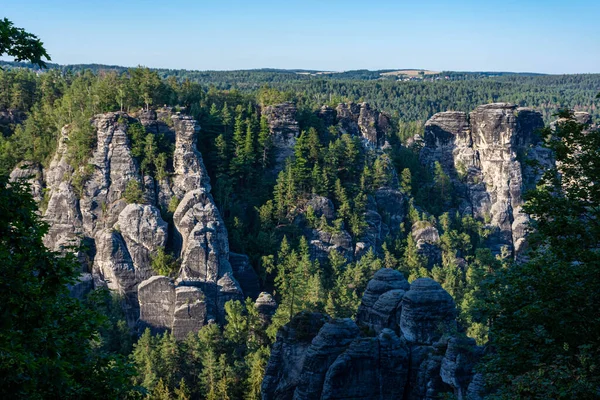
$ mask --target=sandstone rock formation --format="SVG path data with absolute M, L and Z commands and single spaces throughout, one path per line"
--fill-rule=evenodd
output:
M 389 130 L 390 124 L 389 117 L 383 113 L 381 113 L 376 110 L 372 109 L 369 103 L 362 103 L 358 104 L 352 103 L 341 103 L 336 107 L 337 115 L 337 123 L 339 128 L 342 132 L 361 137 L 370 145 L 374 147 L 382 147 L 385 142 L 385 136 Z M 328 109 L 323 111 L 318 115 L 324 117 L 328 122 L 331 118 L 331 114 Z
M 22 180 L 26 181 L 30 186 L 32 196 L 37 203 L 41 202 L 44 196 L 43 195 L 44 184 L 43 179 L 43 172 L 41 167 L 39 164 L 30 162 L 22 162 L 16 166 L 10 174 L 9 178 L 11 182 Z
M 547 158 L 547 152 L 537 145 L 539 140 L 535 133 L 544 124 L 540 113 L 507 103 L 496 103 L 479 106 L 468 116 L 461 112 L 445 112 L 436 114 L 426 123 L 424 145 L 420 157 L 424 164 L 431 166 L 437 161 L 452 180 L 462 201 L 460 208 L 462 213 L 470 214 L 489 223 L 495 230 L 489 244 L 496 253 L 501 253 L 503 246 L 510 252 L 518 253 L 524 243 L 526 217 L 521 211 L 523 201 L 522 194 L 529 173 L 522 163 L 523 158 L 527 156 L 535 159 Z
M 285 164 L 285 160 L 293 154 L 293 148 L 300 132 L 298 123 L 296 119 L 297 110 L 295 105 L 290 102 L 268 106 L 264 107 L 261 112 L 262 116 L 266 118 L 269 126 L 273 150 L 275 157 L 274 174 L 282 170 Z
M 482 392 L 481 377 L 475 378 L 473 367 L 482 354 L 473 341 L 456 334 L 456 310 L 451 296 L 431 279 L 418 279 L 410 285 L 399 272 L 382 268 L 369 283 L 358 312 L 356 323 L 349 319 L 331 319 L 321 314 L 300 313 L 279 331 L 266 370 L 262 388 L 263 399 L 293 400 L 315 399 L 437 399 L 444 393 L 454 394 L 460 399 L 478 399 Z
M 121 111 L 97 115 L 90 121 L 98 137 L 95 149 L 87 164 L 74 171 L 69 161 L 69 135 L 72 127 L 67 126 L 62 130 L 55 156 L 44 174 L 45 182 L 39 178 L 39 193 L 45 185 L 47 205 L 43 217 L 51 226 L 43 242 L 54 251 L 85 243 L 87 250 L 79 254 L 82 264 L 82 280 L 71 289 L 74 296 L 82 296 L 93 282 L 96 287 L 105 286 L 121 295 L 128 324 L 131 328 L 148 326 L 157 331 L 168 329 L 180 340 L 212 319 L 223 320 L 223 305 L 229 299 L 244 300 L 244 295 L 235 275 L 241 278 L 250 295 L 254 298 L 259 294 L 258 279 L 245 255 L 233 255 L 235 270 L 231 264 L 226 228 L 210 194 L 210 183 L 201 156 L 196 147 L 196 139 L 200 127 L 191 117 L 173 113 L 169 109 L 141 111 L 136 119 Z M 141 176 L 138 161 L 132 155 L 128 132 L 130 125 L 140 122 L 147 132 L 162 136 L 174 144 L 172 172 L 171 176 L 157 183 L 152 176 Z M 181 269 L 174 283 L 167 277 L 156 277 L 151 267 L 152 259 L 160 249 L 167 248 L 181 258 Z M 143 204 L 127 204 L 123 196 L 131 180 L 137 181 L 144 190 Z M 178 204 L 171 229 L 162 218 L 160 209 L 165 210 L 171 204 Z M 26 169 L 14 170 L 14 178 L 29 176 L 35 166 L 28 165 Z M 169 232 L 175 233 L 169 241 Z

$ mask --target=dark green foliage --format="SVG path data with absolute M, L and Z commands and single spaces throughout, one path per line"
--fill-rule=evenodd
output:
M 36 207 L 27 187 L 18 182 L 7 185 L 7 178 L 1 177 L 0 183 L 0 311 L 3 316 L 0 326 L 0 374 L 3 378 L 0 390 L 2 398 L 29 399 L 61 398 L 66 399 L 97 398 L 99 393 L 108 398 L 124 398 L 132 390 L 129 381 L 131 372 L 121 359 L 108 352 L 111 345 L 97 341 L 97 332 L 106 333 L 104 319 L 97 311 L 86 307 L 80 301 L 69 296 L 67 284 L 75 282 L 80 266 L 74 256 L 68 254 L 64 256 L 50 251 L 42 244 L 42 239 L 48 228 L 35 213 Z
M 483 309 L 491 321 L 490 336 L 494 351 L 488 358 L 484 368 L 497 398 L 529 398 L 590 399 L 598 397 L 600 384 L 600 335 L 600 320 L 598 312 L 600 305 L 600 260 L 598 250 L 600 231 L 598 223 L 600 179 L 600 131 L 585 132 L 586 128 L 575 121 L 570 113 L 564 112 L 558 115 L 565 118 L 554 131 L 546 130 L 547 146 L 554 150 L 559 167 L 547 171 L 537 189 L 529 193 L 524 210 L 533 217 L 528 261 L 514 264 L 496 273 L 486 287 L 490 294 Z
M 144 196 L 141 183 L 135 179 L 130 179 L 127 184 L 125 190 L 123 194 L 123 198 L 127 203 L 132 204 L 144 204 Z
M 46 67 L 46 63 L 42 59 L 51 60 L 41 41 L 38 37 L 25 31 L 24 29 L 15 27 L 13 23 L 4 17 L 0 22 L 0 56 L 4 55 L 13 56 L 16 62 L 25 60 L 37 65 L 42 68 Z
M 166 252 L 164 247 L 159 247 L 154 255 L 151 255 L 151 266 L 153 271 L 157 274 L 167 276 L 171 276 L 175 275 L 178 271 L 179 267 L 179 263 L 174 256 Z

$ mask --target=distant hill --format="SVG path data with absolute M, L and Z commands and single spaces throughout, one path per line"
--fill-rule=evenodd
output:
M 468 71 L 434 71 L 422 69 L 400 69 L 366 70 L 330 71 L 298 69 L 286 69 L 268 68 L 241 70 L 198 70 L 149 68 L 156 71 L 163 77 L 173 76 L 182 77 L 201 82 L 203 77 L 223 78 L 234 76 L 244 75 L 249 78 L 253 77 L 267 81 L 274 80 L 283 76 L 287 79 L 298 80 L 309 79 L 314 77 L 327 79 L 344 80 L 367 80 L 388 79 L 402 77 L 427 77 L 433 75 L 442 75 L 452 80 L 474 79 L 488 77 L 512 75 L 519 76 L 542 76 L 546 74 L 534 73 L 500 72 Z M 116 65 L 94 64 L 78 64 L 64 65 L 52 63 L 47 63 L 48 69 L 56 69 L 75 72 L 86 70 L 90 70 L 94 72 L 105 71 L 115 71 L 121 73 L 126 71 L 130 68 Z M 43 71 L 37 66 L 29 63 L 21 62 L 4 61 L 0 60 L 0 68 L 25 68 L 37 71 Z

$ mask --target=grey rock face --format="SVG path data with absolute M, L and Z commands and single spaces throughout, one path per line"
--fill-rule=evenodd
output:
M 197 189 L 186 193 L 173 215 L 174 224 L 181 238 L 181 254 L 182 262 L 180 276 L 181 280 L 195 280 L 205 282 L 215 282 L 225 274 L 232 271 L 229 261 L 229 250 L 226 227 L 213 201 L 212 196 L 202 189 Z
M 335 218 L 335 208 L 333 202 L 328 198 L 323 196 L 313 195 L 309 200 L 306 205 L 307 208 L 312 207 L 316 217 L 319 218 L 324 215 L 327 220 L 331 220 Z
M 79 206 L 79 201 L 71 184 L 67 177 L 70 177 L 73 172 L 72 168 L 67 161 L 67 145 L 69 130 L 69 126 L 62 128 L 57 149 L 49 167 L 45 172 L 46 184 L 48 192 L 48 203 L 44 215 L 44 219 L 49 225 L 49 230 L 47 234 L 44 238 L 44 244 L 51 250 L 58 251 L 67 246 L 74 246 L 79 245 L 83 227 L 81 214 Z
M 291 400 L 298 385 L 306 357 L 306 353 L 313 339 L 329 318 L 323 314 L 302 312 L 295 316 L 292 321 L 280 329 L 277 334 L 277 339 L 271 350 L 271 355 L 266 368 L 261 390 L 263 400 Z
M 233 273 L 233 275 L 239 284 L 245 296 L 255 300 L 259 296 L 260 290 L 260 284 L 258 276 L 251 265 L 248 256 L 231 252 L 229 254 L 229 260 Z
M 80 300 L 84 300 L 89 293 L 94 289 L 94 284 L 93 277 L 91 273 L 81 273 L 76 283 L 68 286 L 70 296 L 71 296 Z
M 172 326 L 172 333 L 176 340 L 184 340 L 189 333 L 199 331 L 204 326 L 207 314 L 207 308 L 204 299 L 204 294 L 199 287 L 184 286 L 175 288 L 175 303 Z
M 263 324 L 268 325 L 271 321 L 272 316 L 275 314 L 277 307 L 277 303 L 270 294 L 265 292 L 261 292 L 255 302 L 255 306 L 259 313 L 261 320 Z
M 431 268 L 435 265 L 440 265 L 442 261 L 442 252 L 439 246 L 440 239 L 438 230 L 427 221 L 419 221 L 412 225 L 411 234 L 417 246 L 417 251 L 420 256 L 424 257 L 427 262 L 427 267 Z
M 376 338 L 356 338 L 345 352 L 339 356 L 327 372 L 323 389 L 322 399 L 367 399 L 371 400 L 388 399 L 402 399 L 408 374 L 408 350 L 405 343 L 391 330 L 386 329 Z M 306 400 L 310 397 L 302 397 Z
M 387 328 L 397 331 L 398 317 L 400 315 L 402 298 L 410 286 L 402 274 L 395 270 L 385 268 L 376 272 L 373 278 L 369 281 L 357 313 L 357 323 L 360 325 L 365 325 L 372 329 L 378 334 L 382 329 Z
M 362 103 L 358 104 L 352 103 L 340 103 L 336 109 L 337 113 L 338 127 L 343 133 L 347 133 L 356 136 L 361 136 L 370 145 L 376 147 L 380 147 L 384 145 L 385 140 L 385 136 L 389 129 L 390 125 L 389 119 L 386 115 L 375 110 L 367 103 Z
M 117 230 L 107 229 L 99 233 L 96 238 L 96 247 L 97 251 L 95 261 L 94 259 L 93 274 L 97 281 L 124 297 L 124 307 L 127 321 L 130 327 L 134 326 L 139 316 L 139 307 L 137 297 L 137 286 L 140 281 L 141 276 L 137 275 L 133 260 L 129 252 L 122 236 Z
M 410 372 L 408 383 L 411 389 L 406 398 L 410 400 L 434 400 L 439 398 L 441 393 L 453 393 L 452 387 L 444 383 L 440 374 L 442 355 L 439 353 L 444 349 L 438 349 L 434 346 L 411 346 L 411 358 L 410 362 L 413 367 Z
M 196 138 L 200 128 L 192 118 L 178 114 L 173 115 L 170 109 L 157 112 L 150 110 L 139 113 L 137 120 L 122 112 L 118 112 L 96 115 L 90 122 L 96 131 L 97 145 L 88 165 L 75 172 L 68 162 L 68 140 L 70 126 L 63 128 L 56 153 L 49 167 L 44 173 L 48 205 L 43 217 L 51 226 L 43 242 L 50 248 L 57 251 L 66 246 L 78 245 L 82 239 L 91 246 L 88 253 L 79 255 L 85 272 L 88 268 L 87 261 L 93 261 L 91 269 L 94 285 L 107 287 L 123 296 L 123 304 L 129 326 L 134 327 L 140 315 L 139 326 L 151 326 L 156 331 L 170 329 L 179 340 L 185 337 L 188 332 L 198 330 L 208 318 L 222 319 L 224 302 L 231 299 L 244 300 L 243 292 L 235 277 L 234 272 L 241 278 L 253 297 L 258 296 L 258 279 L 245 255 L 232 255 L 236 269 L 232 271 L 226 228 L 210 195 L 209 180 L 200 154 L 196 148 Z M 173 159 L 174 173 L 172 178 L 157 182 L 150 176 L 141 177 L 136 160 L 132 157 L 127 132 L 131 124 L 139 121 L 148 132 L 164 136 L 175 144 Z M 175 199 L 179 205 L 174 216 L 175 246 L 182 259 L 181 273 L 177 278 L 178 288 L 167 278 L 153 280 L 151 267 L 151 257 L 161 248 L 167 246 L 168 224 L 162 220 L 158 207 L 167 208 Z M 138 181 L 144 190 L 145 205 L 126 203 L 123 198 L 128 183 L 133 180 Z M 72 183 L 76 174 L 90 175 L 78 194 Z M 72 292 L 84 292 L 84 283 L 73 286 Z M 138 291 L 143 281 L 142 300 L 138 299 Z M 15 177 L 22 175 L 24 171 L 15 171 Z
M 418 279 L 410 287 L 400 272 L 382 268 L 369 283 L 358 312 L 357 324 L 348 319 L 328 321 L 322 314 L 301 313 L 279 331 L 270 358 L 262 387 L 263 399 L 298 400 L 321 399 L 438 399 L 442 393 L 453 393 L 461 398 L 482 388 L 474 379 L 473 366 L 481 353 L 471 340 L 451 336 L 440 341 L 443 333 L 451 334 L 456 313 L 452 299 L 438 284 L 429 279 Z M 371 336 L 361 327 L 368 327 L 375 331 L 377 336 Z
M 400 329 L 406 340 L 412 343 L 429 345 L 434 343 L 446 332 L 450 331 L 456 327 L 455 316 L 456 318 L 456 311 L 453 299 L 441 286 L 440 284 L 429 278 L 419 278 L 410 285 L 410 289 L 404 295 L 402 302 L 402 312 L 400 322 Z
M 320 398 L 327 371 L 330 366 L 336 359 L 350 344 L 359 333 L 357 325 L 351 319 L 347 318 L 346 319 L 334 320 L 325 324 L 318 333 L 307 350 L 302 371 L 299 382 L 294 393 L 294 398 L 301 399 Z
M 360 130 L 358 126 L 358 118 L 360 114 L 360 105 L 351 102 L 349 103 L 340 103 L 336 108 L 338 124 L 338 128 L 343 132 L 341 133 L 347 133 L 354 136 L 360 136 Z
M 31 193 L 34 199 L 39 204 L 43 198 L 43 190 L 44 186 L 42 169 L 39 164 L 30 162 L 21 162 L 11 172 L 9 178 L 12 183 L 18 180 L 25 180 L 30 186 Z
M 330 252 L 334 250 L 338 252 L 348 259 L 352 259 L 354 251 L 352 244 L 352 238 L 348 232 L 344 230 L 337 232 L 331 232 L 313 229 L 310 233 L 310 241 L 309 241 L 312 257 L 321 261 L 326 261 Z
M 453 387 L 455 393 L 459 399 L 467 398 L 468 389 L 473 379 L 474 375 L 473 369 L 481 354 L 473 339 L 453 337 L 449 339 L 445 355 L 441 363 L 440 376 L 445 383 Z
M 119 214 L 127 205 L 123 197 L 127 185 L 130 180 L 137 180 L 140 185 L 142 184 L 137 165 L 130 153 L 129 140 L 127 136 L 127 130 L 129 118 L 126 113 L 117 112 L 97 115 L 93 118 L 92 123 L 97 132 L 97 145 L 92 157 L 89 162 L 95 168 L 92 176 L 85 185 L 83 195 L 80 202 L 80 206 L 82 214 L 84 231 L 87 236 L 93 237 L 97 231 L 106 228 L 112 228 L 117 221 Z
M 134 204 L 128 204 L 119 215 L 117 225 L 126 244 L 135 266 L 137 275 L 140 282 L 152 276 L 150 255 L 156 252 L 158 248 L 166 246 L 168 231 L 168 226 L 166 222 L 161 219 L 160 212 L 154 206 Z
M 176 287 L 170 278 L 162 276 L 154 276 L 139 284 L 140 324 L 140 329 L 150 328 L 153 333 L 160 333 L 170 329 L 176 340 L 184 340 L 190 332 L 197 332 L 206 323 L 207 311 L 204 294 L 200 288 L 191 286 L 180 286 Z
M 323 122 L 326 127 L 333 126 L 336 122 L 336 110 L 329 106 L 325 105 L 321 107 L 321 108 L 317 113 L 317 115 Z
M 375 199 L 379 212 L 381 215 L 382 219 L 389 228 L 391 232 L 395 234 L 399 233 L 401 224 L 404 220 L 407 212 L 406 209 L 406 202 L 403 194 L 398 190 L 387 187 L 383 187 L 378 189 L 375 193 Z
M 175 286 L 170 278 L 163 276 L 154 276 L 139 284 L 138 295 L 140 306 L 140 319 L 144 328 L 149 327 L 155 333 L 163 332 L 171 327 L 173 323 L 173 316 L 175 308 Z
M 297 110 L 295 105 L 290 102 L 264 107 L 261 111 L 262 116 L 267 119 L 269 126 L 272 144 L 275 157 L 274 174 L 282 170 L 285 164 L 285 160 L 293 154 L 293 147 L 300 132 L 298 123 L 296 119 Z
M 20 124 L 25 121 L 26 117 L 26 113 L 22 111 L 15 109 L 0 109 L 0 134 L 4 133 L 8 135 L 13 129 L 11 128 L 15 125 Z
M 432 166 L 437 160 L 450 177 L 463 201 L 461 211 L 487 221 L 497 230 L 490 240 L 490 245 L 496 253 L 500 253 L 503 246 L 518 253 L 523 243 L 526 218 L 521 212 L 523 185 L 528 181 L 527 170 L 521 163 L 520 158 L 531 152 L 530 147 L 536 145 L 539 140 L 535 133 L 543 124 L 542 116 L 537 112 L 526 108 L 520 108 L 508 103 L 495 103 L 477 107 L 471 114 L 468 120 L 465 113 L 455 112 L 437 113 L 425 124 L 425 145 L 421 151 L 420 159 L 423 163 Z M 546 158 L 543 151 L 536 158 Z
M 173 159 L 173 165 L 175 173 L 173 191 L 181 200 L 187 192 L 201 188 L 204 188 L 206 192 L 210 192 L 210 187 L 209 178 L 204 166 L 201 154 L 197 149 L 197 134 L 200 130 L 200 126 L 192 117 L 176 114 L 172 118 L 176 135 L 175 148 Z

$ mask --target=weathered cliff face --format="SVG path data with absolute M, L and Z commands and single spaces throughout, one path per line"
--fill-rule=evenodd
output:
M 378 148 L 384 146 L 386 136 L 390 129 L 390 120 L 389 116 L 374 109 L 367 103 L 356 104 L 357 103 L 341 103 L 334 109 L 328 106 L 323 106 L 315 115 L 322 120 L 325 127 L 336 126 L 340 132 L 363 138 L 367 146 Z M 300 133 L 299 125 L 296 118 L 297 110 L 295 105 L 289 102 L 263 107 L 261 111 L 262 116 L 266 118 L 269 125 L 274 157 L 274 163 L 273 172 L 276 174 L 284 168 L 286 159 L 293 155 L 293 148 Z
M 235 276 L 240 276 L 251 297 L 259 296 L 258 279 L 244 255 L 234 255 L 235 269 L 231 266 L 226 227 L 210 194 L 210 183 L 201 156 L 196 147 L 196 137 L 201 127 L 190 117 L 161 110 L 159 115 L 154 111 L 143 111 L 136 120 L 122 111 L 98 115 L 91 120 L 98 141 L 87 166 L 75 172 L 68 162 L 68 126 L 62 130 L 57 151 L 39 186 L 47 189 L 47 206 L 43 217 L 51 226 L 44 240 L 46 245 L 53 250 L 85 243 L 88 251 L 80 254 L 84 274 L 79 285 L 73 287 L 74 295 L 83 296 L 82 289 L 93 280 L 95 286 L 106 286 L 122 296 L 127 320 L 130 326 L 149 327 L 156 331 L 170 329 L 179 340 L 198 329 L 211 319 L 222 320 L 224 303 L 231 299 L 243 300 L 244 294 Z M 148 131 L 174 141 L 173 172 L 169 178 L 157 183 L 152 176 L 141 176 L 136 158 L 132 157 L 128 132 L 129 126 L 139 121 Z M 168 277 L 157 277 L 151 266 L 153 257 L 167 246 L 181 259 L 181 268 L 174 280 Z M 124 198 L 127 185 L 133 179 L 144 189 L 144 204 L 127 204 Z M 174 199 L 178 201 L 171 229 L 162 218 L 160 208 L 165 209 Z M 15 171 L 15 177 L 33 175 L 33 165 Z M 75 178 L 84 174 L 88 177 L 78 193 L 75 188 Z M 41 173 L 36 173 L 33 179 L 41 179 Z M 169 242 L 169 231 L 176 234 Z
M 362 103 L 358 104 L 352 103 L 341 103 L 336 107 L 337 115 L 337 126 L 342 132 L 361 137 L 370 145 L 374 147 L 380 147 L 384 145 L 385 141 L 385 136 L 388 132 L 390 127 L 389 117 L 385 114 L 371 108 L 370 103 Z M 329 110 L 323 110 L 319 115 L 323 117 L 327 123 L 331 118 Z
M 299 126 L 296 116 L 297 110 L 295 105 L 290 102 L 268 106 L 264 107 L 261 111 L 262 116 L 266 118 L 269 125 L 271 141 L 275 157 L 273 170 L 275 174 L 283 169 L 285 165 L 285 160 L 289 157 L 293 155 L 293 148 L 300 133 Z
M 174 156 L 173 157 L 174 176 L 173 183 L 173 192 L 181 199 L 187 192 L 201 188 L 203 188 L 206 192 L 210 192 L 209 178 L 204 165 L 201 154 L 197 149 L 197 135 L 201 128 L 192 117 L 175 114 L 172 118 L 176 135 Z
M 474 380 L 473 367 L 481 355 L 481 350 L 469 339 L 456 335 L 456 310 L 452 298 L 433 280 L 424 278 L 416 280 L 410 286 L 399 271 L 383 269 L 377 272 L 367 288 L 355 322 L 349 319 L 331 319 L 321 314 L 300 313 L 279 331 L 267 367 L 262 387 L 263 399 L 375 399 L 438 399 L 442 393 L 453 393 L 460 399 L 478 399 L 482 389 L 480 377 Z
M 42 202 L 44 185 L 43 178 L 43 172 L 41 167 L 39 164 L 31 162 L 21 162 L 11 172 L 9 178 L 11 182 L 19 180 L 25 180 L 30 186 L 32 197 L 38 203 Z
M 437 161 L 452 180 L 462 201 L 460 208 L 461 212 L 472 215 L 489 223 L 495 230 L 489 244 L 496 253 L 500 253 L 503 247 L 518 254 L 524 243 L 526 217 L 521 211 L 523 201 L 522 194 L 526 184 L 534 179 L 522 161 L 525 156 L 549 162 L 547 151 L 539 146 L 536 131 L 543 126 L 541 114 L 532 110 L 505 103 L 495 103 L 477 107 L 469 116 L 461 112 L 445 112 L 434 115 L 425 125 L 424 145 L 420 157 L 424 164 L 431 166 Z

